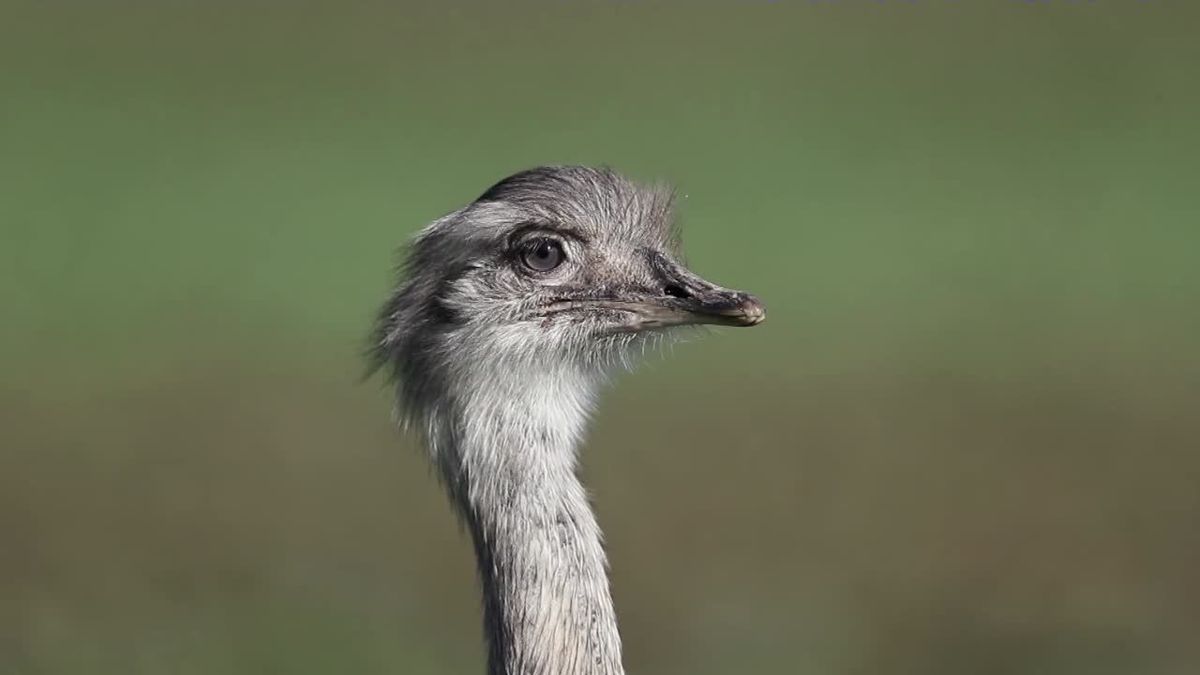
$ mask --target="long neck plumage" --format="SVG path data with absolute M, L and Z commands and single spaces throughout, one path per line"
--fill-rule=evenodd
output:
M 451 386 L 447 404 L 426 413 L 431 448 L 451 494 L 473 536 L 483 591 L 484 626 L 488 642 L 489 675 L 622 675 L 621 646 L 607 576 L 607 564 L 600 531 L 576 471 L 576 452 L 598 382 L 581 372 L 533 373 L 489 368 Z

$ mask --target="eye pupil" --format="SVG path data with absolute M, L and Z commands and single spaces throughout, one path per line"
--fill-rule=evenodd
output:
M 540 239 L 526 247 L 522 260 L 527 267 L 537 272 L 546 272 L 554 269 L 560 265 L 564 257 L 563 251 L 560 244 L 556 241 L 551 239 Z

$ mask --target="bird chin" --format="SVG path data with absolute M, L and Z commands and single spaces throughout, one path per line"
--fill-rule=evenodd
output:
M 668 329 L 692 323 L 688 315 L 670 308 L 649 303 L 605 300 L 580 300 L 576 301 L 559 301 L 551 304 L 534 316 L 546 327 L 557 321 L 566 321 L 581 327 L 589 327 L 593 333 L 599 336 L 622 336 L 629 337 L 642 333 L 660 333 Z

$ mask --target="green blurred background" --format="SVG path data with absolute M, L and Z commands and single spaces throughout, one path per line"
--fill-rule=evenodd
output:
M 599 411 L 583 461 L 607 537 L 629 671 L 644 674 L 1179 674 L 1200 672 L 1200 165 L 1200 12 L 1181 1 L 734 2 L 687 6 L 645 2 L 550 2 L 495 6 L 380 3 L 66 2 L 0 5 L 0 674 L 481 673 L 483 662 L 472 554 L 412 440 L 393 430 L 386 387 L 359 381 L 366 330 L 389 285 L 396 247 L 424 223 L 464 203 L 502 175 L 539 163 L 594 162 L 679 185 L 689 260 L 702 275 L 763 296 L 770 320 L 755 331 L 717 331 L 624 378 Z

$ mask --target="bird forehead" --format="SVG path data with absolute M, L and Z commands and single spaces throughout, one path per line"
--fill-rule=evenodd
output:
M 671 192 L 663 188 L 639 185 L 611 171 L 586 167 L 542 167 L 512 175 L 493 186 L 473 204 L 475 211 L 494 214 L 493 222 L 506 220 L 510 226 L 534 224 L 572 234 L 582 239 L 604 243 L 635 243 L 653 246 L 666 245 L 672 238 L 673 217 Z

